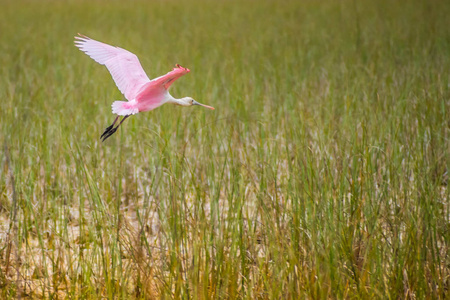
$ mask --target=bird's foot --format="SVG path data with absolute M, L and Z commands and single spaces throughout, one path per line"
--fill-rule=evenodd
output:
M 117 116 L 113 123 L 108 127 L 106 128 L 104 133 L 101 135 L 100 140 L 101 138 L 103 143 L 108 137 L 109 137 L 114 134 L 121 125 L 130 115 L 125 115 L 118 125 L 114 128 L 113 127 L 117 121 L 119 117 L 120 116 Z
M 119 118 L 119 116 L 117 116 L 111 125 L 106 128 L 104 132 L 101 136 L 100 139 L 101 139 L 111 131 L 111 129 L 112 129 Z
M 101 135 L 100 139 L 101 139 L 107 134 L 110 132 L 114 125 L 113 123 L 112 125 L 108 126 L 105 130 L 103 134 Z
M 105 140 L 116 132 L 119 126 L 116 127 L 111 129 L 107 131 L 104 131 L 106 132 L 102 135 L 101 139 L 103 136 L 102 142 L 106 141 Z

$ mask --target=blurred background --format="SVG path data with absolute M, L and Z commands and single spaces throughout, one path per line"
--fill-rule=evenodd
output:
M 449 292 L 449 270 L 450 215 L 448 187 L 450 110 L 450 3 L 443 1 L 406 0 L 402 1 L 205 1 L 1 1 L 0 17 L 0 282 L 2 298 L 32 297 L 53 298 L 262 298 L 445 298 Z M 188 96 L 217 109 L 185 108 L 168 105 L 129 118 L 116 134 L 101 144 L 99 136 L 114 119 L 110 104 L 123 98 L 107 70 L 77 49 L 73 43 L 76 33 L 135 52 L 150 79 L 168 73 L 177 63 L 192 70 L 173 85 L 170 93 L 177 98 Z

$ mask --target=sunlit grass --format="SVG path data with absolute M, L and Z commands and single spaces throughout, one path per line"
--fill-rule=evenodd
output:
M 292 299 L 303 298 L 446 298 L 449 293 L 449 270 L 450 214 L 448 189 L 450 109 L 450 6 L 443 1 L 272 1 L 204 1 L 136 1 L 2 2 L 0 13 L 0 171 L 0 299 L 26 297 L 107 299 L 198 298 Z M 78 32 L 136 53 L 150 78 L 167 73 L 177 62 L 192 71 L 176 82 L 170 92 L 176 97 L 190 96 L 217 109 L 213 110 L 167 106 L 129 118 L 119 132 L 102 144 L 98 137 L 114 118 L 109 105 L 122 97 L 107 71 L 73 46 L 73 36 Z

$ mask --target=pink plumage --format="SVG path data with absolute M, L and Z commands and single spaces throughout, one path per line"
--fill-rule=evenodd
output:
M 128 101 L 115 101 L 112 105 L 112 111 L 113 113 L 124 117 L 117 127 L 113 128 L 118 118 L 116 118 L 112 125 L 107 128 L 103 134 L 104 140 L 114 133 L 126 118 L 140 112 L 152 110 L 166 103 L 170 103 L 183 106 L 200 105 L 211 109 L 215 108 L 197 102 L 190 97 L 186 97 L 179 99 L 172 97 L 168 91 L 172 83 L 180 77 L 191 71 L 177 64 L 175 68 L 165 75 L 150 80 L 141 65 L 136 55 L 124 49 L 93 40 L 86 36 L 79 34 L 75 39 L 75 45 L 98 63 L 106 66 L 119 89 Z

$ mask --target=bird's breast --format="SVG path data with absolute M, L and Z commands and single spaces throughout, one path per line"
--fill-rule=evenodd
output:
M 136 97 L 136 99 L 139 103 L 138 108 L 139 106 L 139 111 L 147 111 L 152 110 L 160 106 L 166 102 L 168 98 L 168 93 L 164 88 L 163 90 L 159 89 L 147 89 L 143 91 Z

